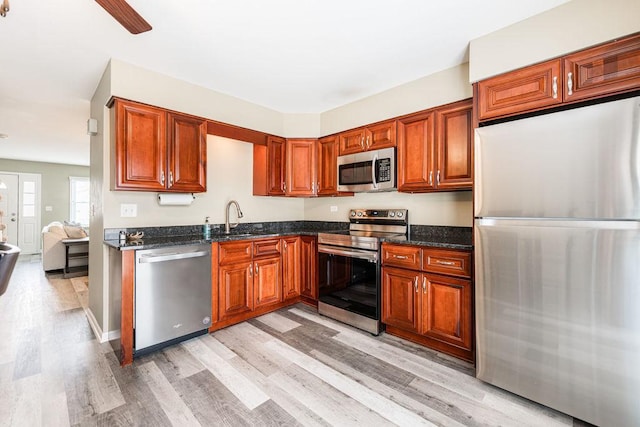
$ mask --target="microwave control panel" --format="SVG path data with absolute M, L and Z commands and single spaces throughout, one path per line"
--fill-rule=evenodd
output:
M 391 159 L 386 158 L 384 159 L 380 159 L 377 163 L 377 168 L 378 172 L 377 177 L 377 182 L 388 182 L 392 180 L 391 173 Z

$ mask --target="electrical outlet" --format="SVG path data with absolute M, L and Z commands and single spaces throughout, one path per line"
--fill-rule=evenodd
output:
M 136 217 L 137 215 L 137 204 L 121 204 L 120 207 L 121 213 L 121 217 Z
M 51 212 L 53 211 L 53 207 L 51 206 L 45 206 L 45 211 L 47 212 Z
M 336 212 L 338 211 L 338 207 L 336 206 L 330 206 L 330 212 Z

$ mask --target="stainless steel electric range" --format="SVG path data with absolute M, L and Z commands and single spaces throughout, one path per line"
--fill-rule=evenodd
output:
M 319 296 L 318 309 L 319 313 L 364 330 L 376 335 L 381 332 L 380 311 L 381 313 L 380 242 L 382 238 L 406 239 L 408 228 L 408 209 L 352 209 L 349 213 L 350 227 L 348 231 L 318 233 L 319 273 Z

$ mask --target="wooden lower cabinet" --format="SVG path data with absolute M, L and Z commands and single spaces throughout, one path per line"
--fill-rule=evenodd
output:
M 253 283 L 255 295 L 255 302 L 254 309 L 260 307 L 274 304 L 280 302 L 282 298 L 283 291 L 281 271 L 281 261 L 280 256 L 256 260 L 253 263 Z
M 427 346 L 436 350 L 473 362 L 474 358 L 473 343 L 473 312 L 472 283 L 470 277 L 454 277 L 457 275 L 470 274 L 470 270 L 461 273 L 458 269 L 452 269 L 452 275 L 436 274 L 429 272 L 430 265 L 423 265 L 415 269 L 403 268 L 383 264 L 382 273 L 382 321 L 386 326 L 387 332 Z M 383 244 L 383 260 L 388 260 L 392 264 L 405 259 L 408 248 L 418 249 L 420 247 L 412 246 Z M 423 260 L 431 259 L 430 251 L 438 258 L 453 259 L 467 260 L 470 256 L 470 252 L 438 249 L 421 248 Z M 397 250 L 398 256 L 392 255 Z
M 317 249 L 317 240 L 315 236 L 301 236 L 300 241 L 300 294 L 303 298 L 303 301 L 311 303 L 317 303 L 318 295 L 318 277 L 317 262 L 318 258 Z
M 219 313 L 219 320 L 223 321 L 233 317 L 253 311 L 253 278 L 251 273 L 252 261 L 235 264 L 219 266 L 219 297 L 218 301 Z
M 283 261 L 282 266 L 283 270 L 282 291 L 282 299 L 285 300 L 300 297 L 300 281 L 301 277 L 300 270 L 300 238 L 296 236 L 295 237 L 283 238 L 282 241 L 282 257 Z

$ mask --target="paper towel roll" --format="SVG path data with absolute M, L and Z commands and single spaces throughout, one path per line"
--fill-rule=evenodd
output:
M 192 193 L 158 193 L 158 201 L 159 205 L 175 205 L 173 206 L 181 205 L 185 206 L 191 204 L 195 198 Z

